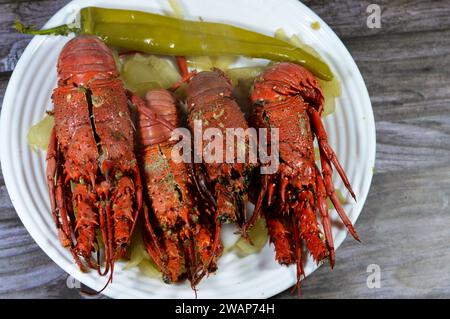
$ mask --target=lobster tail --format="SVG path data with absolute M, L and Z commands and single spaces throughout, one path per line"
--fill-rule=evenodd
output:
M 57 66 L 59 82 L 59 86 L 87 86 L 90 81 L 94 80 L 116 78 L 118 73 L 114 59 L 110 49 L 100 40 L 97 37 L 81 35 L 69 41 L 64 47 L 59 57 Z

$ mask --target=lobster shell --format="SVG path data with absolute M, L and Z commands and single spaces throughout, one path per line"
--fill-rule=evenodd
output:
M 251 122 L 257 128 L 279 128 L 279 154 L 281 163 L 276 174 L 261 176 L 261 189 L 253 215 L 246 227 L 252 227 L 259 215 L 264 210 L 271 241 L 275 247 L 277 262 L 286 265 L 297 263 L 297 287 L 304 272 L 302 260 L 302 246 L 305 245 L 317 263 L 328 257 L 332 268 L 335 262 L 335 256 L 331 225 L 326 198 L 330 198 L 341 219 L 355 239 L 359 240 L 355 230 L 338 199 L 331 179 L 332 173 L 331 165 L 334 165 L 352 196 L 355 197 L 352 189 L 343 169 L 329 143 L 320 115 L 322 113 L 324 100 L 322 91 L 316 78 L 306 69 L 296 64 L 285 62 L 272 65 L 256 78 L 250 96 L 253 107 Z M 318 142 L 320 151 L 321 171 L 316 164 L 313 144 L 316 137 Z M 317 214 L 321 215 L 321 226 L 318 221 Z
M 128 105 L 128 98 L 122 82 L 118 78 L 118 74 L 112 53 L 102 41 L 92 36 L 80 36 L 70 40 L 64 47 L 58 59 L 58 86 L 53 93 L 55 124 L 48 150 L 47 161 L 47 177 L 53 215 L 62 244 L 70 249 L 78 265 L 84 270 L 86 264 L 103 275 L 110 273 L 109 283 L 112 279 L 114 260 L 123 256 L 130 239 L 137 217 L 142 205 L 142 188 L 138 164 L 134 152 L 134 130 Z M 101 261 L 92 259 L 94 251 L 98 255 L 102 241 L 106 264 L 104 271 L 100 270 Z M 101 243 L 96 236 L 97 230 L 102 238 Z

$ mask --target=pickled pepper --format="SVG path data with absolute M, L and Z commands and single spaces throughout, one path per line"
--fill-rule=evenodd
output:
M 194 55 L 202 56 L 239 55 L 256 58 L 262 58 L 277 61 L 289 61 L 297 63 L 305 67 L 318 77 L 324 80 L 331 80 L 333 75 L 327 64 L 304 50 L 282 40 L 226 24 L 209 22 L 184 20 L 157 14 L 130 10 L 89 7 L 80 10 L 80 20 L 79 25 L 73 24 L 64 25 L 44 30 L 34 30 L 16 21 L 16 27 L 20 32 L 30 34 L 56 35 L 81 34 L 87 34 L 99 36 L 104 42 L 110 45 L 148 53 L 179 56 Z

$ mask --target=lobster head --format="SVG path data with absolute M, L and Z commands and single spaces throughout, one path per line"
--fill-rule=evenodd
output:
M 85 86 L 93 80 L 102 79 L 109 79 L 116 78 L 118 75 L 116 64 L 111 51 L 98 37 L 83 35 L 70 40 L 64 47 L 59 57 L 57 66 L 59 81 L 59 86 L 71 85 L 78 86 Z
M 188 99 L 187 100 L 187 105 L 190 109 L 194 104 L 213 103 L 219 97 L 233 97 L 233 86 L 231 80 L 226 76 L 224 72 L 218 69 L 214 69 L 211 71 L 204 71 L 193 76 L 188 85 L 187 92 Z
M 264 104 L 282 101 L 290 97 L 299 95 L 307 102 L 314 106 L 317 110 L 321 110 L 324 100 L 323 93 L 319 83 L 313 74 L 303 67 L 298 64 L 287 62 L 273 64 L 269 67 L 259 76 L 255 80 L 253 89 L 250 98 L 252 103 L 257 104 Z

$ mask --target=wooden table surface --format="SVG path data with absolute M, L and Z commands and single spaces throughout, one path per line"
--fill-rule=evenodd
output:
M 329 24 L 346 45 L 361 70 L 370 94 L 375 116 L 378 141 L 375 172 L 368 199 L 357 223 L 357 228 L 363 241 L 361 245 L 348 237 L 337 253 L 337 265 L 333 271 L 323 266 L 302 282 L 302 298 L 450 298 L 450 103 L 450 1 L 392 0 L 376 1 L 382 11 L 381 28 L 372 30 L 367 27 L 367 6 L 375 1 L 343 0 L 304 1 Z M 0 172 L 0 298 L 80 298 L 79 290 L 67 283 L 67 274 L 51 261 L 32 239 L 16 215 Z M 3 98 L 10 74 L 31 37 L 16 34 L 11 27 L 15 18 L 40 26 L 69 1 L 62 0 L 48 1 L 0 0 L 0 102 Z M 368 265 L 379 265 L 381 273 L 380 288 L 367 288 Z M 276 297 L 283 298 L 296 298 L 287 291 Z

